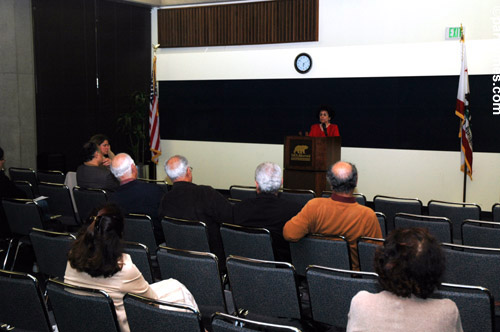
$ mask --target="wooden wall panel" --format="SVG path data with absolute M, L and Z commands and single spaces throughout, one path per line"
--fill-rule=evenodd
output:
M 158 40 L 162 48 L 236 45 L 318 41 L 318 0 L 278 0 L 272 1 L 237 4 L 166 9 L 158 9 Z

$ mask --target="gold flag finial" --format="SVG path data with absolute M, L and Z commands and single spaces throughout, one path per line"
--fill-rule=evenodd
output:
M 160 44 L 152 44 L 153 51 L 156 56 L 156 52 L 157 50 L 160 46 Z

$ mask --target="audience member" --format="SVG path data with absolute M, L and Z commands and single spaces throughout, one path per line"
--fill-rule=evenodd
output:
M 112 161 L 110 170 L 113 174 L 120 182 L 120 187 L 110 196 L 110 202 L 116 203 L 121 208 L 124 213 L 135 213 L 146 214 L 152 218 L 155 236 L 157 244 L 164 242 L 164 238 L 160 220 L 158 217 L 158 213 L 160 202 L 165 193 L 159 185 L 139 181 L 137 180 L 138 172 L 135 164 L 132 158 L 127 153 L 119 153 Z M 152 251 L 154 248 L 150 248 Z
M 172 189 L 165 194 L 160 205 L 159 215 L 161 219 L 165 216 L 183 219 L 194 220 L 198 220 L 206 223 L 209 235 L 209 243 L 211 252 L 218 256 L 220 265 L 224 266 L 225 259 L 220 232 L 220 223 L 232 223 L 232 207 L 225 197 L 210 186 L 192 184 L 192 167 L 188 166 L 188 161 L 184 156 L 176 155 L 168 159 L 165 165 L 165 171 L 167 175 L 173 183 Z
M 115 155 L 111 150 L 108 137 L 102 134 L 97 134 L 93 136 L 92 136 L 89 141 L 95 143 L 99 148 L 104 157 L 103 164 L 103 166 L 110 167 L 111 163 L 111 162 L 115 156 Z
M 278 191 L 282 184 L 282 173 L 281 169 L 277 164 L 269 162 L 259 164 L 255 172 L 255 178 L 257 197 L 245 200 L 235 205 L 233 209 L 233 216 L 234 224 L 251 227 L 263 227 L 268 229 L 271 233 L 273 244 L 274 255 L 276 260 L 291 262 L 289 243 L 283 237 L 283 227 L 286 222 L 300 211 L 303 206 L 299 203 L 284 199 L 278 198 Z
M 104 157 L 96 144 L 92 142 L 87 142 L 83 147 L 83 164 L 78 167 L 76 174 L 78 186 L 86 188 L 97 188 L 112 191 L 118 188 L 119 182 L 103 164 Z
M 299 213 L 285 224 L 283 231 L 284 238 L 289 241 L 297 241 L 309 234 L 340 235 L 345 237 L 349 243 L 353 269 L 359 270 L 359 264 L 356 241 L 359 237 L 364 236 L 381 238 L 382 234 L 380 226 L 376 216 L 373 210 L 357 203 L 353 195 L 357 182 L 358 177 L 356 168 L 353 164 L 346 162 L 340 161 L 331 166 L 327 173 L 327 178 L 331 186 L 333 192 L 331 198 L 316 198 L 309 201 Z
M 434 299 L 428 298 L 440 284 L 440 280 L 445 268 L 444 255 L 437 240 L 425 228 L 398 228 L 391 232 L 385 241 L 384 246 L 377 249 L 375 256 L 375 269 L 379 276 L 379 282 L 383 289 L 381 293 L 373 294 L 365 291 L 361 291 L 353 297 L 348 318 L 347 331 L 373 331 L 388 332 L 395 331 L 462 332 L 462 327 L 459 312 L 455 303 L 449 299 Z
M 141 273 L 131 260 L 130 256 L 123 251 L 123 238 L 124 221 L 120 211 L 116 205 L 108 204 L 101 209 L 96 216 L 92 217 L 88 225 L 82 228 L 78 235 L 69 252 L 64 281 L 70 284 L 84 287 L 101 289 L 107 292 L 113 300 L 120 326 L 122 332 L 128 332 L 129 328 L 123 304 L 123 297 L 128 292 L 154 299 L 159 299 L 171 302 L 185 304 L 198 308 L 194 298 L 184 285 L 174 279 L 163 280 L 151 285 L 147 283 Z

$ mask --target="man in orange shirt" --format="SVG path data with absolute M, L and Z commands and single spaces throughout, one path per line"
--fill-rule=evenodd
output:
M 327 173 L 327 178 L 332 188 L 333 192 L 331 198 L 317 198 L 310 200 L 298 214 L 287 222 L 283 229 L 283 235 L 286 240 L 293 242 L 297 241 L 309 234 L 340 235 L 344 236 L 349 243 L 353 270 L 359 270 L 359 264 L 356 241 L 359 237 L 364 236 L 378 238 L 382 238 L 382 232 L 377 218 L 373 210 L 357 203 L 355 199 L 352 195 L 357 184 L 357 170 L 355 165 L 347 162 L 339 161 L 332 166 Z

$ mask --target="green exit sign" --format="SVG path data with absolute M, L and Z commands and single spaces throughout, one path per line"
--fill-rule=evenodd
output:
M 461 37 L 461 28 L 459 27 L 447 27 L 446 30 L 445 35 L 445 39 L 449 40 L 460 39 Z

